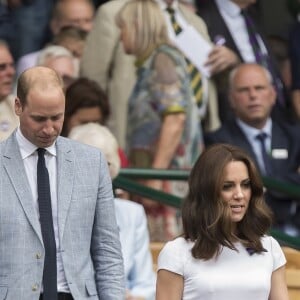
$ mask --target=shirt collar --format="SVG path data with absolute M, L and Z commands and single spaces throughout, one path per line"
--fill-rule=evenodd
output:
M 241 11 L 240 7 L 236 4 L 233 2 L 229 0 L 215 0 L 216 4 L 218 7 L 219 11 L 223 11 L 226 14 L 231 17 L 235 17 L 239 15 L 240 15 Z
M 20 150 L 22 159 L 25 159 L 30 156 L 35 152 L 38 147 L 30 142 L 29 140 L 25 138 L 20 129 L 20 127 L 18 127 L 16 134 L 16 138 L 19 145 Z M 56 156 L 56 143 L 53 143 L 52 145 L 46 148 L 47 152 L 54 156 Z
M 178 9 L 178 1 L 176 0 L 173 1 L 171 5 L 167 5 L 167 3 L 163 0 L 156 0 L 156 1 L 162 10 L 163 11 L 165 11 L 167 7 L 172 7 L 176 12 Z
M 246 136 L 251 140 L 255 139 L 258 134 L 262 132 L 266 133 L 268 138 L 271 138 L 272 132 L 272 121 L 269 117 L 265 125 L 262 129 L 258 129 L 250 126 L 241 120 L 237 118 L 237 122 L 240 127 L 245 134 L 246 132 Z

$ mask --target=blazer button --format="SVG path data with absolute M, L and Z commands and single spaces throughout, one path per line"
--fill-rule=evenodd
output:
M 32 291 L 37 291 L 39 287 L 39 285 L 38 284 L 34 284 L 33 286 L 32 284 Z
M 36 253 L 36 259 L 41 259 L 42 255 L 40 253 Z

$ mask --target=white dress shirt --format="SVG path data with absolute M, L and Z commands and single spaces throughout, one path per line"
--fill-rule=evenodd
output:
M 57 251 L 57 287 L 59 292 L 69 292 L 69 290 L 65 275 L 60 249 L 59 231 L 58 222 L 58 214 L 57 205 L 58 201 L 57 192 L 57 169 L 56 148 L 55 144 L 54 144 L 47 148 L 46 147 L 45 158 L 46 166 L 48 170 L 50 183 L 51 202 L 54 231 Z M 38 199 L 37 188 L 37 159 L 38 161 L 37 147 L 25 138 L 20 129 L 18 127 L 16 135 L 17 140 L 20 150 L 26 173 L 29 183 L 33 198 L 35 208 L 38 215 L 39 215 Z
M 168 30 L 169 38 L 172 40 L 170 41 L 175 41 L 176 36 L 170 20 L 170 16 L 168 12 L 166 10 L 168 6 L 165 1 L 161 0 L 156 0 L 160 7 L 165 17 L 166 22 Z M 173 8 L 175 13 L 174 14 L 176 20 L 179 25 L 183 30 L 187 28 L 189 25 L 187 21 L 185 19 L 180 12 L 178 8 L 178 3 L 177 1 L 173 1 L 173 2 L 170 6 Z
M 255 55 L 252 47 L 250 43 L 247 28 L 243 17 L 241 14 L 241 10 L 239 6 L 233 2 L 229 0 L 215 0 L 217 6 L 227 26 L 236 45 L 240 52 L 242 57 L 245 62 L 255 62 Z

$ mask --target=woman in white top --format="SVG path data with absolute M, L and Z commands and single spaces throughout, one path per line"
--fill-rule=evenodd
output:
M 285 279 L 285 266 L 286 260 L 280 246 L 276 240 L 266 235 L 271 225 L 271 210 L 266 206 L 263 195 L 263 186 L 257 170 L 251 158 L 240 149 L 231 145 L 221 144 L 216 144 L 204 151 L 192 169 L 189 180 L 189 193 L 183 204 L 182 213 L 183 226 L 184 230 L 183 236 L 167 243 L 159 255 L 156 300 L 172 299 L 197 300 L 288 300 L 288 294 Z

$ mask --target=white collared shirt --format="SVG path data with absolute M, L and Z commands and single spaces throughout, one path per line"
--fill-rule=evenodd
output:
M 166 10 L 168 6 L 165 1 L 161 0 L 156 0 L 156 1 L 161 8 L 162 11 L 164 15 L 168 30 L 168 33 L 170 40 L 174 42 L 176 37 L 175 33 L 170 20 L 170 16 L 169 14 Z M 174 9 L 175 13 L 174 15 L 176 20 L 180 26 L 183 30 L 189 26 L 188 22 L 185 19 L 180 12 L 178 8 L 178 3 L 177 1 L 173 1 L 173 2 L 170 6 Z
M 245 62 L 254 62 L 256 61 L 254 52 L 249 40 L 249 37 L 247 29 L 244 18 L 241 14 L 241 10 L 239 6 L 233 2 L 229 0 L 215 0 L 217 6 L 227 26 L 236 45 L 240 52 L 242 57 Z
M 58 211 L 57 182 L 57 170 L 56 147 L 55 142 L 54 144 L 46 148 L 45 157 L 46 166 L 48 170 L 50 183 L 51 202 L 54 231 L 57 251 L 57 287 L 59 292 L 69 292 L 69 290 L 64 271 L 60 248 L 59 232 L 58 221 Z M 38 197 L 37 190 L 37 159 L 38 161 L 37 147 L 25 138 L 19 127 L 16 133 L 16 137 L 20 150 L 26 173 L 29 183 L 36 211 L 39 217 Z
M 257 135 L 262 132 L 266 133 L 267 136 L 265 141 L 266 151 L 271 154 L 271 150 L 272 128 L 272 120 L 269 118 L 267 121 L 265 126 L 261 129 L 257 129 L 246 124 L 246 123 L 239 119 L 237 119 L 237 122 L 242 131 L 243 131 L 253 150 L 257 159 L 258 165 L 259 163 L 260 170 L 263 170 L 265 174 L 265 167 L 264 162 L 261 151 L 261 142 L 257 139 Z

